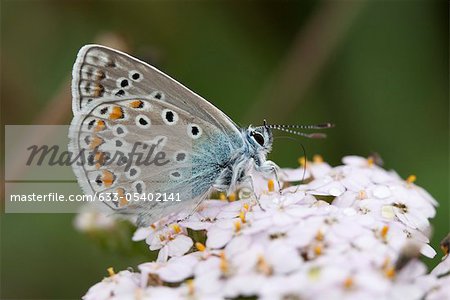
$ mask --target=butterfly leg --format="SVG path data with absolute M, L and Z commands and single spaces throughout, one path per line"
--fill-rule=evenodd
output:
M 273 162 L 269 160 L 267 161 L 265 161 L 262 165 L 258 166 L 256 166 L 256 170 L 264 174 L 274 174 L 276 180 L 278 185 L 278 191 L 281 195 L 281 182 L 280 182 L 278 173 L 279 167 Z
M 239 161 L 233 166 L 231 175 L 226 169 L 220 178 L 219 178 L 213 186 L 216 190 L 221 191 L 226 191 L 228 196 L 235 191 L 237 186 L 248 182 L 251 188 L 253 194 L 261 210 L 265 211 L 261 205 L 259 201 L 259 197 L 256 195 L 252 176 L 246 175 L 245 171 L 247 167 L 247 162 L 248 161 L 244 160 Z
M 260 196 L 258 196 L 255 192 L 254 184 L 253 179 L 250 175 L 246 175 L 248 176 L 244 176 L 241 180 L 242 183 L 247 182 L 250 184 L 252 192 L 260 209 L 263 211 L 265 211 L 265 210 L 262 206 L 259 200 Z
M 277 168 L 274 168 L 273 171 L 274 174 L 278 185 L 278 191 L 281 196 L 282 192 L 282 190 L 281 192 L 282 188 L 281 183 L 279 179 L 278 170 Z

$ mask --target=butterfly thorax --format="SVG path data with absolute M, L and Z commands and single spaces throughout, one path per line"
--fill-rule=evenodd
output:
M 272 136 L 270 130 L 264 127 L 258 127 L 254 128 L 250 126 L 249 128 L 241 129 L 241 137 L 243 142 L 241 147 L 233 152 L 228 162 L 224 165 L 221 173 L 214 185 L 215 188 L 222 191 L 226 191 L 228 194 L 234 191 L 238 185 L 247 179 L 251 170 L 260 168 L 266 161 L 267 154 L 270 152 L 272 143 Z

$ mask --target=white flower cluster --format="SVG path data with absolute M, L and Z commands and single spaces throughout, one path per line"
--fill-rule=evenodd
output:
M 139 264 L 139 272 L 123 271 L 115 273 L 110 269 L 110 276 L 90 288 L 83 299 L 216 299 L 250 297 L 262 299 L 444 299 L 450 295 L 449 280 L 450 259 L 445 259 L 431 274 L 426 274 L 426 267 L 418 260 L 419 253 L 430 258 L 437 254 L 429 245 L 430 218 L 434 217 L 437 203 L 427 192 L 414 184 L 415 176 L 410 176 L 405 182 L 394 172 L 388 172 L 375 164 L 373 159 L 350 156 L 343 159 L 344 165 L 332 168 L 318 157 L 305 168 L 281 170 L 283 182 L 300 181 L 305 173 L 309 183 L 285 187 L 280 194 L 274 187 L 274 181 L 257 178 L 255 189 L 261 192 L 258 204 L 253 197 L 235 200 L 233 195 L 229 201 L 206 200 L 194 215 L 183 222 L 175 222 L 183 216 L 171 216 L 146 228 L 138 228 L 132 240 L 145 240 L 151 250 L 159 250 L 157 261 Z
M 82 207 L 81 211 L 77 214 L 74 221 L 74 225 L 76 229 L 82 232 L 89 232 L 99 230 L 113 230 L 116 224 L 115 219 L 110 217 L 110 213 L 105 213 L 104 211 L 105 205 L 101 203 L 90 203 Z M 100 208 L 98 204 L 103 205 Z

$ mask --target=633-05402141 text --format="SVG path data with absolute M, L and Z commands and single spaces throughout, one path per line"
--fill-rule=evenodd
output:
M 141 202 L 139 201 L 146 202 L 181 202 L 180 193 L 157 193 L 159 192 L 151 193 L 108 193 L 104 192 L 102 193 L 96 193 L 98 201 L 107 202 L 111 201 L 116 202 L 116 201 L 137 202 Z
M 51 192 L 46 194 L 39 194 L 35 193 L 29 194 L 11 194 L 9 198 L 10 202 L 91 202 L 95 201 L 108 202 L 124 201 L 131 202 L 147 201 L 162 202 L 179 202 L 181 201 L 179 193 L 147 193 L 143 194 L 137 193 L 123 193 L 125 194 L 117 193 L 96 193 L 92 195 L 80 194 L 76 194 L 66 195 L 54 192 Z

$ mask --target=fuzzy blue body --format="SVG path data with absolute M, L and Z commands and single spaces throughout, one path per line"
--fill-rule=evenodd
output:
M 193 152 L 194 154 L 192 168 L 192 196 L 196 197 L 200 197 L 210 192 L 211 188 L 229 194 L 233 192 L 238 184 L 250 179 L 249 172 L 252 169 L 262 172 L 274 172 L 275 168 L 274 164 L 266 160 L 267 153 L 270 151 L 272 143 L 272 137 L 270 129 L 263 127 L 241 129 L 239 134 L 232 138 L 230 143 L 230 136 L 218 135 L 211 144 L 211 142 L 197 145 Z M 258 133 L 264 142 L 260 144 L 253 136 Z M 210 161 L 208 153 L 213 153 L 215 159 Z

